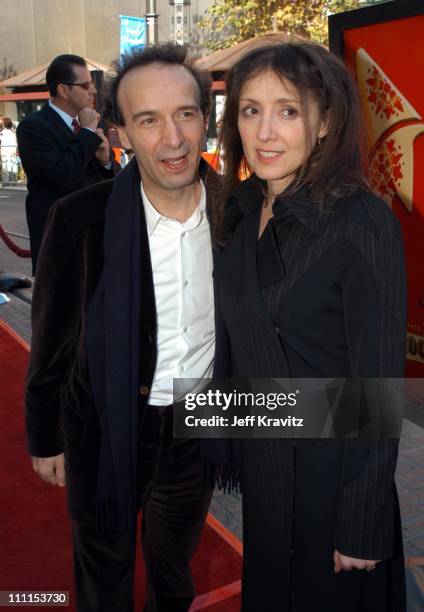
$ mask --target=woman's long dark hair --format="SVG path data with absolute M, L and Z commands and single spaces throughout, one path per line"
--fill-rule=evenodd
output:
M 306 134 L 309 135 L 308 112 L 308 99 L 317 102 L 321 118 L 328 121 L 328 132 L 319 145 L 311 145 L 310 154 L 286 192 L 291 194 L 307 184 L 312 198 L 321 207 L 352 192 L 358 186 L 368 189 L 368 184 L 364 174 L 365 128 L 363 127 L 357 88 L 347 69 L 341 60 L 321 46 L 313 43 L 285 43 L 264 46 L 249 53 L 233 66 L 227 78 L 227 95 L 219 146 L 224 156 L 224 196 L 217 208 L 217 223 L 219 228 L 225 204 L 234 189 L 240 181 L 240 173 L 248 169 L 238 128 L 239 102 L 242 89 L 246 83 L 260 74 L 270 71 L 280 78 L 292 84 L 300 99 Z

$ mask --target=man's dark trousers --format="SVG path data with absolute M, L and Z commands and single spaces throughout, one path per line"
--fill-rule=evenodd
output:
M 197 440 L 173 439 L 172 424 L 172 407 L 148 406 L 139 436 L 138 481 L 138 501 L 143 513 L 142 526 L 142 543 L 147 579 L 147 595 L 146 612 L 187 612 L 194 597 L 194 590 L 189 564 L 197 545 L 208 509 L 212 492 L 204 483 L 204 471 Z M 135 556 L 137 542 L 135 533 L 112 536 L 101 536 L 96 533 L 93 518 L 92 525 L 73 522 L 74 560 L 78 612 L 132 612 Z

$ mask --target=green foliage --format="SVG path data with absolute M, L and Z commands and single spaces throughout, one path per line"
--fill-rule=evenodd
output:
M 359 0 L 246 0 L 241 2 L 234 0 L 218 0 L 206 13 L 204 18 L 198 23 L 198 30 L 199 38 L 204 46 L 213 51 L 229 47 L 244 40 L 273 31 L 277 31 L 303 36 L 314 41 L 326 44 L 328 40 L 328 30 L 327 19 L 329 14 L 359 8 Z

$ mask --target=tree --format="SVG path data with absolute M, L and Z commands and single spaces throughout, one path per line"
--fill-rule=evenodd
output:
M 327 18 L 329 14 L 353 9 L 360 6 L 359 0 L 247 0 L 243 1 L 231 0 L 219 0 L 208 9 L 204 17 L 198 24 L 199 37 L 203 45 L 212 51 L 222 49 L 258 35 L 268 33 L 272 31 L 282 31 L 286 33 L 300 35 L 317 42 L 326 44 L 328 40 Z
M 0 61 L 0 81 L 2 81 L 16 75 L 17 73 L 13 65 L 8 61 L 6 57 L 2 57 Z

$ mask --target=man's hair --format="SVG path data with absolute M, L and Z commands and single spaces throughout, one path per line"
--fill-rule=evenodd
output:
M 50 95 L 54 98 L 57 94 L 57 86 L 61 83 L 70 83 L 76 80 L 75 74 L 73 68 L 76 65 L 84 67 L 88 67 L 85 59 L 79 56 L 70 54 L 64 54 L 56 57 L 49 66 L 46 73 L 46 81 Z
M 13 127 L 13 123 L 11 119 L 9 117 L 5 116 L 3 119 L 3 126 L 7 129 L 12 129 Z
M 133 69 L 148 66 L 154 63 L 173 66 L 183 66 L 193 77 L 199 89 L 199 106 L 204 117 L 208 116 L 210 108 L 210 92 L 211 78 L 209 73 L 195 68 L 193 64 L 193 59 L 189 58 L 187 48 L 169 43 L 163 45 L 148 47 L 141 50 L 135 50 L 130 53 L 124 54 L 113 64 L 114 74 L 109 80 L 109 107 L 112 119 L 114 123 L 121 126 L 125 124 L 117 99 L 119 86 L 123 77 Z

